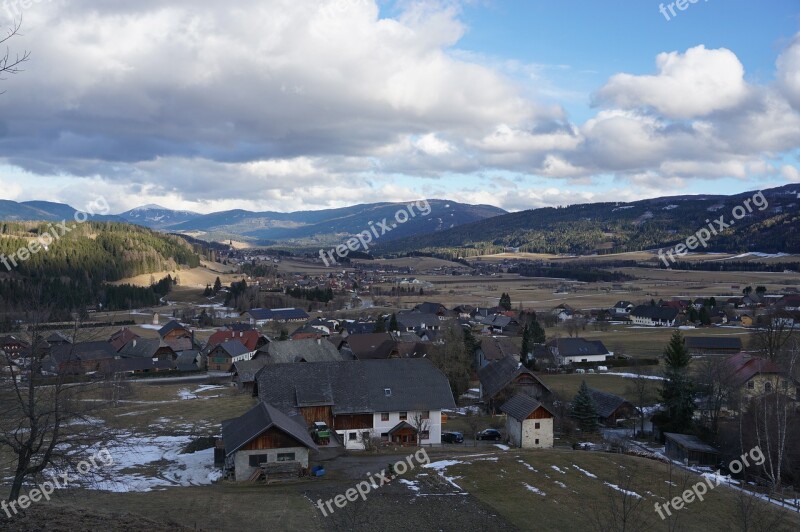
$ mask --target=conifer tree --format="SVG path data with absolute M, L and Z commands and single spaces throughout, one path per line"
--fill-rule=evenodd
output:
M 583 432 L 594 432 L 597 430 L 598 420 L 596 409 L 585 381 L 583 381 L 579 390 L 572 403 L 571 412 L 570 416 L 577 421 L 580 428 Z
M 667 410 L 669 429 L 676 432 L 683 432 L 691 428 L 694 411 L 694 392 L 688 369 L 691 358 L 680 331 L 675 331 L 664 351 L 665 373 L 665 379 L 661 393 L 662 399 Z

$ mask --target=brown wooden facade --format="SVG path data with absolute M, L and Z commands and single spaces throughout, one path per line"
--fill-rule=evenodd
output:
M 323 406 L 308 406 L 299 408 L 299 412 L 304 418 L 308 426 L 311 426 L 314 422 L 321 421 L 325 423 L 329 427 L 334 427 L 334 418 L 332 412 L 332 408 L 329 404 Z
M 373 428 L 373 420 L 374 418 L 372 414 L 355 414 L 351 415 L 338 415 L 334 417 L 334 430 L 348 430 L 371 429 Z
M 300 447 L 304 445 L 280 430 L 273 427 L 264 432 L 241 448 L 244 450 L 256 450 L 280 448 Z

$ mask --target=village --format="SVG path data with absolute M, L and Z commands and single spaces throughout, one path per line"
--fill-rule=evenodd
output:
M 0 346 L 10 362 L 3 371 L 24 382 L 28 378 L 113 383 L 113 413 L 97 412 L 95 421 L 109 429 L 111 450 L 120 436 L 156 442 L 126 450 L 124 474 L 99 486 L 111 493 L 230 486 L 261 486 L 265 497 L 275 490 L 323 493 L 380 467 L 406 450 L 427 449 L 432 460 L 416 478 L 398 475 L 386 494 L 404 488 L 403 497 L 460 485 L 449 472 L 453 466 L 507 460 L 516 450 L 540 458 L 578 452 L 588 456 L 627 456 L 680 469 L 685 474 L 714 475 L 765 503 L 793 508 L 794 492 L 770 493 L 759 467 L 730 472 L 724 465 L 741 451 L 731 437 L 750 402 L 779 394 L 796 406 L 800 387 L 790 370 L 766 356 L 758 343 L 759 331 L 769 330 L 791 339 L 800 311 L 800 297 L 790 285 L 725 281 L 706 285 L 701 278 L 689 286 L 699 297 L 667 296 L 667 291 L 685 292 L 685 285 L 663 280 L 664 272 L 638 270 L 638 281 L 626 283 L 583 283 L 510 274 L 507 259 L 476 267 L 430 259 L 390 261 L 388 265 L 356 264 L 334 272 L 298 258 L 249 257 L 237 264 L 230 256 L 221 275 L 205 266 L 216 282 L 192 287 L 178 284 L 162 306 L 128 313 L 90 314 L 104 326 L 44 332 L 34 350 L 20 334 L 0 337 Z M 675 432 L 661 392 L 666 379 L 664 353 L 677 332 L 690 359 L 695 388 L 692 431 Z M 354 508 L 378 503 L 365 499 L 325 518 L 309 504 L 311 520 L 365 519 Z M 175 402 L 201 405 L 203 409 L 171 419 L 160 405 Z M 25 373 L 31 352 L 41 361 L 41 377 Z M 517 299 L 534 287 L 544 300 L 534 304 Z M 264 302 L 299 303 L 303 306 L 241 308 Z M 153 475 L 151 459 L 168 461 L 167 469 Z M 472 518 L 493 520 L 479 507 Z M 547 490 L 525 480 L 525 491 Z M 621 490 L 637 493 L 631 478 Z M 621 480 L 608 478 L 605 483 L 622 487 Z

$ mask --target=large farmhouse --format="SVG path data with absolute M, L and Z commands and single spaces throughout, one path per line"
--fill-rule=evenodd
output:
M 401 444 L 441 444 L 441 410 L 454 408 L 455 404 L 447 377 L 427 359 L 389 359 L 364 361 L 320 362 L 304 364 L 269 364 L 257 372 L 254 392 L 259 398 L 291 415 L 301 414 L 308 425 L 321 421 L 332 427 L 347 449 L 365 449 L 365 440 L 376 438 Z

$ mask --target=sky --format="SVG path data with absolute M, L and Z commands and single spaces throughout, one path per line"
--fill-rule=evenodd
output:
M 0 82 L 0 199 L 60 201 L 79 209 L 102 196 L 117 213 L 146 203 L 205 213 L 230 209 L 285 211 L 328 208 L 371 202 L 435 198 L 494 205 L 510 211 L 597 201 L 626 201 L 674 194 L 730 194 L 800 182 L 800 1 L 686 0 L 678 3 L 643 0 L 212 0 L 112 2 L 97 0 L 0 0 L 0 23 L 6 27 L 22 19 L 21 34 L 5 42 L 13 55 L 27 49 L 32 54 L 23 71 Z

